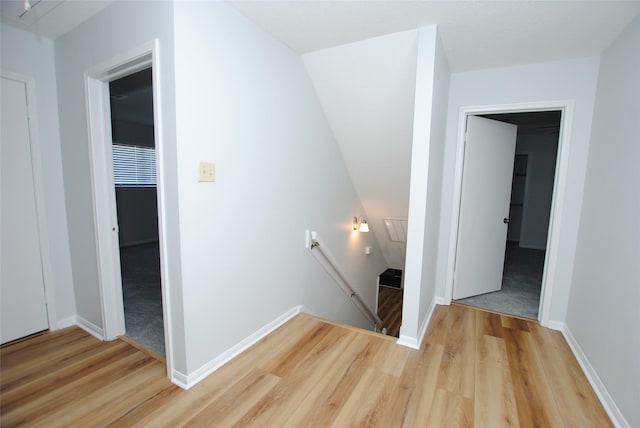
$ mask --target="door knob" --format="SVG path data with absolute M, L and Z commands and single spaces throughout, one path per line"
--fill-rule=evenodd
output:
M 503 220 L 503 223 L 508 224 L 510 221 L 510 219 L 505 217 Z

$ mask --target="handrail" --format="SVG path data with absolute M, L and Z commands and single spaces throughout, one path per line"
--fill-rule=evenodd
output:
M 369 321 L 374 325 L 374 329 L 381 322 L 380 318 L 371 310 L 352 287 L 344 276 L 335 265 L 332 260 L 320 247 L 320 243 L 314 238 L 310 239 L 309 251 L 313 251 L 314 249 L 321 254 L 333 271 L 331 271 L 323 264 L 322 264 L 325 269 L 336 281 L 354 304 L 367 319 Z

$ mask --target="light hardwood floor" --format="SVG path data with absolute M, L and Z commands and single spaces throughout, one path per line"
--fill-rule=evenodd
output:
M 124 341 L 100 342 L 77 328 L 49 333 L 0 349 L 0 410 L 2 426 L 168 426 L 336 427 L 359 426 L 499 427 L 504 426 L 537 427 L 601 427 L 612 426 L 561 334 L 531 322 L 460 306 L 437 306 L 421 350 L 413 350 L 396 345 L 394 338 L 326 322 L 308 315 L 299 315 L 187 392 L 173 385 L 165 378 L 165 368 L 162 363 Z
M 383 286 L 379 286 L 378 303 L 377 313 L 381 321 L 380 328 L 386 328 L 388 335 L 398 338 L 402 317 L 402 312 L 403 290 Z

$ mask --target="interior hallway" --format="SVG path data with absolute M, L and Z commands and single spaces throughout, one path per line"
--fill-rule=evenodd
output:
M 162 363 L 123 341 L 101 342 L 77 327 L 44 334 L 0 349 L 0 422 L 2 426 L 32 425 L 55 426 L 214 426 L 355 426 L 479 426 L 494 427 L 506 425 L 567 427 L 612 426 L 607 416 L 561 334 L 533 323 L 457 305 L 436 307 L 421 349 L 415 350 L 397 345 L 395 339 L 368 331 L 331 323 L 303 314 L 294 318 L 191 389 L 186 391 L 170 383 Z

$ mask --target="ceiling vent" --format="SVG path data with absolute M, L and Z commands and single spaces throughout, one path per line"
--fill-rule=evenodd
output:
M 29 27 L 46 15 L 62 3 L 62 1 L 54 1 L 32 0 L 26 2 L 23 0 L 3 0 L 1 5 L 2 11 L 2 17 L 6 19 Z
M 389 235 L 390 240 L 394 242 L 406 242 L 407 234 L 408 220 L 399 218 L 383 218 L 386 227 Z

